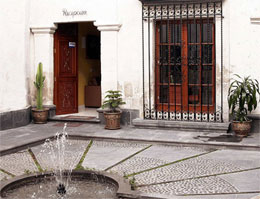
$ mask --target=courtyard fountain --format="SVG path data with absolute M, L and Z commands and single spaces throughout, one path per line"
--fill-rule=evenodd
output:
M 117 176 L 113 174 L 110 174 L 85 170 L 73 170 L 73 166 L 66 167 L 65 160 L 66 162 L 66 151 L 70 143 L 68 138 L 68 134 L 66 130 L 67 125 L 65 124 L 63 129 L 61 132 L 57 132 L 53 140 L 47 139 L 43 145 L 44 148 L 41 152 L 48 154 L 53 170 L 39 173 L 28 174 L 18 177 L 16 177 L 1 185 L 0 189 L 2 198 L 11 199 L 21 199 L 25 198 L 40 199 L 75 199 L 79 198 L 94 199 L 102 199 L 100 198 L 113 199 L 118 198 L 119 189 L 126 191 L 130 190 L 129 185 Z

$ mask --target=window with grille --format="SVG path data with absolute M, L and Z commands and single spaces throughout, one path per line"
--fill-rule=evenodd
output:
M 144 119 L 151 119 L 182 120 L 187 121 L 203 121 L 222 122 L 223 104 L 223 44 L 222 1 L 207 0 L 187 1 L 172 0 L 172 1 L 141 0 L 143 4 L 142 15 L 143 21 L 142 25 L 143 51 L 143 99 Z

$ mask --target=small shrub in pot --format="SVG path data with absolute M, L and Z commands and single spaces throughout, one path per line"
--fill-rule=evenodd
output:
M 108 107 L 106 108 L 109 108 L 105 111 L 104 112 L 104 116 L 106 120 L 106 124 L 105 128 L 108 129 L 112 130 L 113 129 L 119 129 L 120 127 L 120 122 L 121 114 L 120 105 L 122 105 L 126 103 L 123 101 L 121 91 L 118 91 L 110 90 L 106 92 L 107 94 L 103 103 L 102 108 Z
M 257 98 L 260 94 L 259 89 L 259 84 L 257 80 L 256 79 L 252 79 L 248 76 L 243 78 L 236 74 L 237 79 L 233 79 L 229 88 L 228 95 L 228 102 L 230 111 L 233 118 L 232 127 L 237 136 L 243 137 L 247 136 L 251 129 L 251 125 L 252 121 L 247 117 L 249 112 L 256 109 L 257 107 Z

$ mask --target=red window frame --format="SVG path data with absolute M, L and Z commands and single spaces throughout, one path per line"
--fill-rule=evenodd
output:
M 181 112 L 186 111 L 198 112 L 215 111 L 215 42 L 215 27 L 213 19 L 197 19 L 195 20 L 164 20 L 156 21 L 156 36 L 155 40 L 156 50 L 155 85 L 156 86 L 155 93 L 155 102 L 157 110 L 165 110 Z M 195 45 L 199 46 L 199 54 L 198 58 L 200 59 L 197 65 L 199 69 L 199 78 L 198 83 L 193 84 L 189 82 L 188 67 L 193 65 L 191 65 L 188 60 L 189 58 L 188 54 L 191 45 Z M 172 68 L 169 68 L 175 65 L 171 63 L 171 56 L 170 54 L 172 46 L 178 46 L 178 44 L 181 48 L 181 83 L 172 82 L 170 73 Z M 167 77 L 169 79 L 165 83 L 160 82 L 160 67 L 165 66 L 161 61 L 160 56 L 160 51 L 163 46 L 168 46 L 168 63 L 165 64 L 168 66 L 168 73 Z M 199 41 L 196 43 L 188 41 L 188 34 L 191 34 L 188 31 L 188 26 L 195 23 L 199 25 L 200 31 Z M 169 41 L 172 36 L 171 31 L 169 27 L 174 24 L 179 25 L 181 33 L 181 43 Z M 201 36 L 203 25 L 207 24 L 206 25 L 210 24 L 211 30 L 211 42 L 203 42 Z M 211 53 L 211 63 L 203 63 L 202 56 L 202 49 L 205 45 L 212 46 Z M 203 83 L 202 80 L 203 70 L 201 69 L 207 66 L 209 69 L 211 66 L 211 83 Z M 168 39 L 167 44 L 160 41 L 161 36 L 160 33 L 160 29 L 163 24 L 168 27 L 167 33 Z M 160 100 L 160 92 L 161 86 L 168 87 L 168 96 L 166 102 Z M 211 96 L 207 98 L 208 104 L 202 103 L 202 89 L 207 89 L 211 89 Z M 194 89 L 196 86 L 199 90 L 197 95 L 189 95 L 189 87 Z M 193 104 L 188 101 L 193 101 L 199 102 L 197 104 Z

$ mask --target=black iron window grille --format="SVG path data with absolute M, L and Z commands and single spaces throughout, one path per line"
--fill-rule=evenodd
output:
M 142 11 L 143 27 L 142 25 L 143 51 L 143 107 L 145 119 L 188 121 L 222 122 L 223 104 L 223 42 L 222 1 L 211 1 L 209 2 L 180 3 L 180 1 L 171 3 L 149 4 L 143 2 Z

